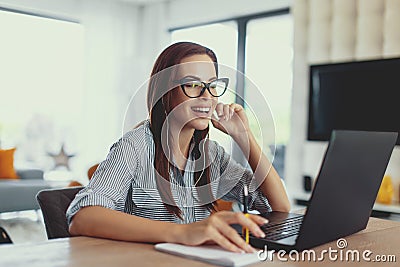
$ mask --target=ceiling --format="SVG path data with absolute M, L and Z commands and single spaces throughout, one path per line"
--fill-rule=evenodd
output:
M 156 3 L 158 3 L 170 1 L 172 0 L 113 0 L 115 1 L 126 2 L 133 3 L 138 5 L 142 5 Z

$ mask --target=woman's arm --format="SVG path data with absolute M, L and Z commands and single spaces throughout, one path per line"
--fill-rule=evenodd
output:
M 189 224 L 177 224 L 169 222 L 157 221 L 128 214 L 98 206 L 88 206 L 79 210 L 72 219 L 69 230 L 72 236 L 82 235 L 112 239 L 116 240 L 140 242 L 148 242 L 152 243 L 163 242 L 179 243 L 189 245 L 198 245 L 206 243 L 216 243 L 226 249 L 237 252 L 247 251 L 248 252 L 254 252 L 253 248 L 247 244 L 229 224 L 236 223 L 248 228 L 255 236 L 264 237 L 264 233 L 260 230 L 259 225 L 269 222 L 264 218 L 254 215 L 250 217 L 245 217 L 242 213 L 226 212 L 227 211 L 215 213 L 205 220 Z
M 69 229 L 71 235 L 76 236 L 80 235 L 105 238 L 126 241 L 149 242 L 174 242 L 176 238 L 174 231 L 173 223 L 157 221 L 131 215 L 103 207 L 99 206 L 89 206 L 81 208 L 72 219 Z
M 290 203 L 282 182 L 278 174 L 275 169 L 262 151 L 250 129 L 247 117 L 242 106 L 234 103 L 229 105 L 226 105 L 219 103 L 216 108 L 219 119 L 212 121 L 214 126 L 232 137 L 239 146 L 246 157 L 252 169 L 257 181 L 263 181 L 260 188 L 263 193 L 267 198 L 273 210 L 289 212 L 290 208 Z
M 286 212 L 290 211 L 290 202 L 286 193 L 286 191 L 278 174 L 273 166 L 262 151 L 260 147 L 256 141 L 254 136 L 250 130 L 248 134 L 237 137 L 234 139 L 237 143 L 243 152 L 248 155 L 248 161 L 256 177 L 257 181 L 264 179 L 260 187 L 263 193 L 267 198 L 273 210 Z

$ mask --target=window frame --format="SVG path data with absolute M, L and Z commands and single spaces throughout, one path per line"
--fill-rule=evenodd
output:
M 236 22 L 237 26 L 238 34 L 237 52 L 236 59 L 236 67 L 238 71 L 237 73 L 235 91 L 235 102 L 240 105 L 245 106 L 244 99 L 239 96 L 245 96 L 245 82 L 244 78 L 246 73 L 245 66 L 246 68 L 246 46 L 247 24 L 252 20 L 290 14 L 290 8 L 288 7 L 264 12 L 241 16 L 227 18 L 225 19 L 210 21 L 202 23 L 191 24 L 183 26 L 170 28 L 167 31 L 171 34 L 173 31 L 185 29 L 193 27 L 203 26 L 212 24 L 228 22 Z M 238 162 L 244 166 L 247 166 L 247 161 L 236 143 L 233 143 L 232 150 L 232 157 Z
M 38 17 L 48 19 L 56 20 L 66 22 L 81 24 L 80 21 L 67 18 L 59 16 L 56 16 L 43 14 L 27 11 L 10 8 L 0 6 L 0 11 L 8 12 L 13 13 L 24 15 L 26 15 Z
M 202 23 L 190 24 L 188 25 L 170 28 L 168 30 L 169 33 L 172 33 L 173 31 L 185 29 L 193 27 L 203 26 L 212 24 L 228 22 L 236 22 L 238 31 L 238 39 L 236 60 L 237 62 L 236 67 L 239 72 L 238 73 L 236 81 L 235 94 L 236 92 L 235 102 L 243 106 L 244 106 L 244 100 L 240 96 L 245 96 L 245 85 L 244 76 L 238 74 L 241 73 L 245 74 L 246 50 L 246 43 L 247 25 L 249 21 L 257 19 L 290 14 L 290 8 L 288 7 L 264 12 L 241 16 L 227 18 L 225 19 L 210 21 Z

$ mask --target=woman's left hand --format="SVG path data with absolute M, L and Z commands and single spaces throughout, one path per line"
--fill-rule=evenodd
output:
M 229 104 L 218 103 L 216 107 L 217 118 L 213 113 L 212 120 L 212 124 L 218 129 L 234 138 L 241 136 L 241 135 L 249 133 L 249 125 L 247 116 L 244 109 L 241 105 L 235 103 Z

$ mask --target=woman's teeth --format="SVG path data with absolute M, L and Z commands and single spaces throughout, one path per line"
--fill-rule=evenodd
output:
M 193 107 L 192 110 L 196 112 L 207 113 L 210 111 L 210 108 L 203 108 L 197 107 Z

